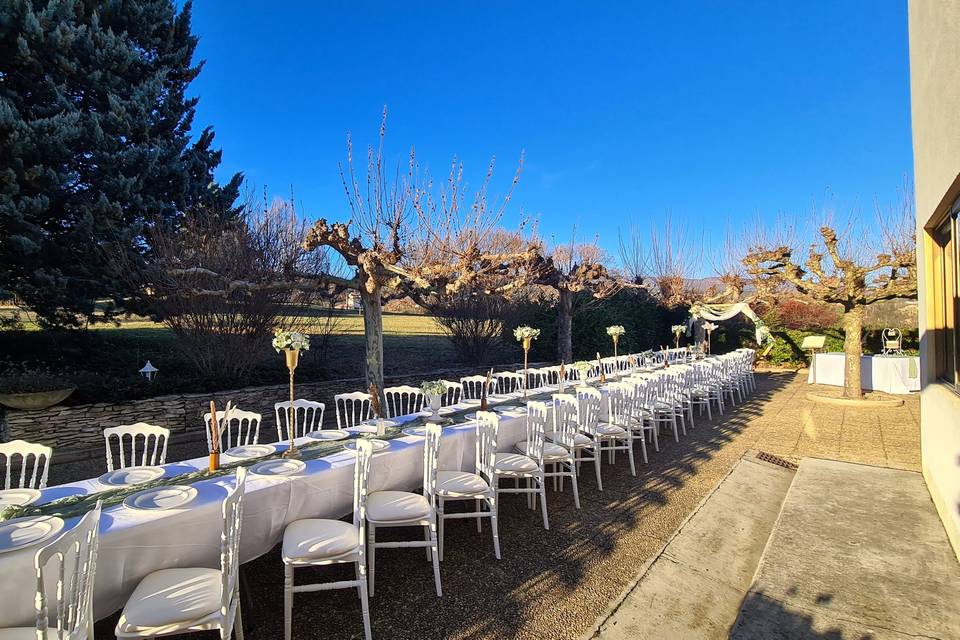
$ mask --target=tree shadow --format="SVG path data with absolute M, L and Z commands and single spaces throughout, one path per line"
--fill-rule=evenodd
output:
M 730 640 L 813 640 L 817 639 L 830 640 L 871 640 L 877 636 L 868 631 L 858 632 L 833 626 L 829 628 L 818 630 L 815 623 L 814 615 L 800 610 L 790 610 L 781 602 L 760 592 L 751 592 L 746 596 L 737 620 L 729 634 Z M 821 593 L 816 597 L 814 605 L 819 606 L 828 604 L 834 596 Z

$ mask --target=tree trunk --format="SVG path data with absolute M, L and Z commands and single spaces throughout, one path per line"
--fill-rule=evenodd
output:
M 845 335 L 844 345 L 845 363 L 844 388 L 844 397 L 858 399 L 862 397 L 861 380 L 862 334 L 862 327 L 864 315 L 864 306 L 855 306 L 846 310 L 843 317 L 843 324 Z
M 367 388 L 372 384 L 377 388 L 382 400 L 384 382 L 383 365 L 383 334 L 382 301 L 380 290 L 378 286 L 373 293 L 366 291 L 365 286 L 360 286 L 360 293 L 364 324 L 365 346 L 365 373 Z
M 573 296 L 571 292 L 561 288 L 558 291 L 559 295 L 558 304 L 558 325 L 557 356 L 558 360 L 568 363 L 572 363 L 572 298 Z

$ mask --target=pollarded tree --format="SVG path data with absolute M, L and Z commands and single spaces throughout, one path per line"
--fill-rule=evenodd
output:
M 506 196 L 493 206 L 489 203 L 488 190 L 493 168 L 492 161 L 483 183 L 470 202 L 466 201 L 462 166 L 454 159 L 448 179 L 437 194 L 430 179 L 420 177 L 412 150 L 406 172 L 396 171 L 391 178 L 383 154 L 386 114 L 385 110 L 378 147 L 368 149 L 365 176 L 361 179 L 355 170 L 351 144 L 348 139 L 348 162 L 341 172 L 351 214 L 349 221 L 332 223 L 321 217 L 309 231 L 302 245 L 308 250 L 332 249 L 353 272 L 348 278 L 325 273 L 295 274 L 298 278 L 310 278 L 357 290 L 361 296 L 365 339 L 365 370 L 367 384 L 383 389 L 383 348 L 382 305 L 385 298 L 408 296 L 418 301 L 432 296 L 451 296 L 466 290 L 481 290 L 488 279 L 509 272 L 519 274 L 514 283 L 521 281 L 526 273 L 524 266 L 539 255 L 535 247 L 517 247 L 494 243 L 503 211 L 519 178 L 519 169 Z
M 213 148 L 213 132 L 208 127 L 193 139 L 192 125 L 197 99 L 186 96 L 187 88 L 203 66 L 192 59 L 198 40 L 190 31 L 190 2 L 178 11 L 172 0 L 133 0 L 122 2 L 60 2 L 36 0 L 14 0 L 0 4 L 0 293 L 12 292 L 36 313 L 43 325 L 77 325 L 96 315 L 95 300 L 125 295 L 122 281 L 111 276 L 110 259 L 101 248 L 122 241 L 136 260 L 150 255 L 143 228 L 154 222 L 176 225 L 186 210 L 203 205 L 226 211 L 238 196 L 239 175 L 220 188 L 213 179 L 222 154 Z
M 879 301 L 900 298 L 913 298 L 917 296 L 916 260 L 913 233 L 908 221 L 911 217 L 906 206 L 902 220 L 889 224 L 882 220 L 880 227 L 891 230 L 883 234 L 884 250 L 871 259 L 862 248 L 867 245 L 862 237 L 852 238 L 852 225 L 844 229 L 845 243 L 834 229 L 826 225 L 819 229 L 819 243 L 811 244 L 802 263 L 794 257 L 794 250 L 789 246 L 753 246 L 743 260 L 749 274 L 755 278 L 759 290 L 769 290 L 771 286 L 781 282 L 789 284 L 801 294 L 817 301 L 840 305 L 843 310 L 842 323 L 844 331 L 845 374 L 844 397 L 857 399 L 862 397 L 861 378 L 862 335 L 864 314 L 867 307 Z

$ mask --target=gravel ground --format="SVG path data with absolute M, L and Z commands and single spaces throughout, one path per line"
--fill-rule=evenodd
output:
M 500 506 L 501 561 L 495 560 L 488 525 L 478 534 L 473 521 L 448 521 L 442 574 L 444 597 L 438 600 L 433 590 L 432 570 L 421 549 L 385 550 L 378 552 L 376 597 L 371 600 L 371 619 L 375 638 L 416 639 L 464 638 L 542 640 L 579 638 L 634 578 L 643 563 L 663 546 L 678 526 L 749 448 L 794 456 L 819 455 L 817 433 L 844 424 L 843 409 L 826 410 L 805 400 L 805 376 L 788 372 L 757 375 L 758 391 L 745 403 L 710 423 L 704 416 L 679 444 L 664 436 L 660 453 L 650 452 L 650 463 L 644 466 L 638 454 L 638 476 L 632 477 L 625 457 L 618 457 L 617 465 L 603 465 L 604 492 L 598 492 L 592 470 L 585 467 L 580 480 L 581 511 L 574 508 L 569 486 L 564 493 L 547 492 L 551 529 L 545 532 L 538 512 L 527 511 L 523 496 L 503 496 Z M 282 566 L 278 548 L 243 567 L 245 637 L 252 640 L 282 638 Z M 363 637 L 359 601 L 353 589 L 295 596 L 293 638 L 334 640 Z M 914 398 L 908 398 L 896 435 L 900 444 L 890 466 L 911 466 L 910 448 L 920 449 Z M 868 412 L 851 413 L 851 420 L 873 464 L 885 464 L 876 451 L 884 451 L 882 421 Z M 299 569 L 297 582 L 338 579 L 353 569 Z M 113 637 L 117 613 L 97 624 L 97 637 Z M 393 530 L 392 535 L 422 535 L 420 531 Z M 853 446 L 843 448 L 843 455 L 852 456 Z

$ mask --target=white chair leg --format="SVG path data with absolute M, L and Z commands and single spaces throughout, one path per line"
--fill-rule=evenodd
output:
M 478 513 L 482 512 L 483 500 L 478 498 L 475 502 L 476 510 Z M 480 532 L 482 531 L 482 517 L 477 515 L 476 521 L 477 531 Z M 442 560 L 442 554 L 441 557 Z
M 239 592 L 237 595 L 237 605 L 235 618 L 234 622 L 233 633 L 236 639 L 237 640 L 244 640 L 243 624 L 242 617 L 241 604 L 239 600 Z M 225 640 L 229 640 L 229 634 L 226 634 L 221 631 L 221 635 Z
M 368 535 L 367 554 L 369 563 L 368 564 L 368 578 L 369 596 L 373 597 L 375 593 L 375 526 L 368 523 Z
M 428 552 L 432 552 L 434 574 L 437 596 L 442 598 L 442 591 L 439 566 L 439 559 L 437 533 L 435 521 L 432 521 L 428 527 L 429 533 L 429 539 L 433 544 L 428 548 Z
M 444 520 L 445 522 L 444 513 L 444 502 L 443 498 L 439 498 L 439 501 L 437 515 L 439 534 L 439 555 L 441 562 L 444 557 Z
M 575 507 L 576 509 L 580 510 L 580 504 L 576 474 L 571 464 L 571 472 L 570 474 L 572 487 L 574 495 Z
M 629 433 L 626 441 L 627 445 L 627 449 L 631 472 L 632 476 L 636 476 L 635 461 L 633 447 L 632 437 Z M 645 463 L 646 461 L 646 448 L 641 437 L 642 449 Z
M 547 511 L 545 484 L 545 478 L 541 475 L 536 478 L 539 485 L 540 500 L 542 511 L 543 522 L 545 530 L 549 530 L 549 523 Z
M 358 589 L 361 602 L 362 614 L 365 636 L 365 640 L 372 640 L 372 636 L 369 611 L 369 606 L 367 588 L 366 572 L 365 567 L 358 562 L 357 565 L 357 571 L 359 584 Z
M 284 567 L 284 636 L 285 640 L 291 640 L 292 628 L 293 585 L 293 567 L 285 564 Z
M 598 490 L 603 491 L 601 476 L 601 461 L 602 455 L 601 450 L 600 441 L 595 442 L 594 457 L 595 474 L 597 481 Z
M 501 559 L 497 519 L 498 515 L 498 500 L 495 493 L 489 500 L 489 504 L 491 512 L 491 524 L 493 539 L 495 553 L 495 557 L 499 560 Z
M 429 526 L 424 526 L 424 541 L 428 543 L 431 539 L 431 530 Z M 425 547 L 426 561 L 431 563 L 431 551 L 430 547 Z

